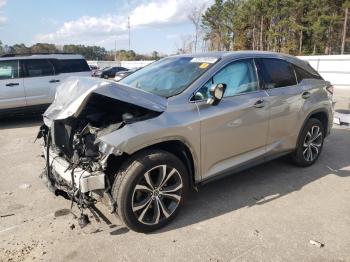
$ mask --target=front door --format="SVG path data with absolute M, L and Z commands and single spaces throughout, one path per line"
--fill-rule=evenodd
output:
M 198 106 L 201 120 L 201 157 L 202 179 L 206 179 L 224 172 L 252 160 L 261 158 L 265 153 L 268 129 L 269 112 L 265 110 L 266 106 L 265 100 L 267 93 L 259 88 L 259 83 L 254 62 L 252 59 L 246 59 L 233 62 L 222 69 L 200 89 L 196 96 L 202 100 L 196 102 Z M 220 103 L 216 106 L 205 104 L 208 97 L 208 89 L 212 86 L 221 83 L 226 84 L 226 89 L 224 97 Z
M 23 82 L 23 78 L 21 78 L 21 72 L 18 60 L 5 60 L 0 62 L 0 109 L 8 109 L 22 107 L 26 106 L 26 101 Z

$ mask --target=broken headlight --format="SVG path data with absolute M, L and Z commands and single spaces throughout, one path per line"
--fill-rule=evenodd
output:
M 105 155 L 107 155 L 112 154 L 115 150 L 116 149 L 112 146 L 107 144 L 102 141 L 100 141 L 99 144 L 99 151 Z

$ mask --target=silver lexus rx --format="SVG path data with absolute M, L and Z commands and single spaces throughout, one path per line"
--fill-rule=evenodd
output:
M 43 137 L 46 166 L 43 176 L 50 190 L 74 200 L 81 209 L 93 206 L 98 200 L 106 204 L 111 212 L 116 212 L 130 229 L 140 232 L 150 232 L 163 226 L 174 218 L 183 204 L 190 189 L 211 180 L 288 154 L 295 164 L 304 167 L 314 164 L 321 152 L 324 139 L 330 132 L 333 115 L 332 95 L 333 87 L 318 74 L 308 63 L 288 55 L 266 52 L 220 52 L 167 57 L 133 73 L 119 82 L 88 78 L 71 78 L 58 87 L 54 102 L 44 114 L 44 123 L 37 137 Z

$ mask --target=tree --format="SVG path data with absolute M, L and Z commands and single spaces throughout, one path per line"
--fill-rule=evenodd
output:
M 4 52 L 3 44 L 1 40 L 0 41 L 0 54 L 1 56 Z
M 346 1 L 343 6 L 345 15 L 344 16 L 343 31 L 342 36 L 341 53 L 342 54 L 344 53 L 345 45 L 347 30 L 348 13 L 348 12 L 350 5 L 350 1 Z
M 31 52 L 30 48 L 26 47 L 23 43 L 21 44 L 16 44 L 12 46 L 13 50 L 13 53 L 20 54 L 24 54 L 31 53 Z
M 269 0 L 215 0 L 212 6 L 208 7 L 205 11 L 202 17 L 202 27 L 205 31 L 204 39 L 209 50 L 238 50 L 243 49 L 264 50 L 268 50 L 293 54 L 327 54 L 346 53 L 349 29 L 347 25 L 348 15 L 350 4 L 350 0 Z
M 33 53 L 54 53 L 59 51 L 54 44 L 42 43 L 38 43 L 30 47 L 30 52 Z
M 153 51 L 151 57 L 152 60 L 159 60 L 160 59 L 159 54 L 157 51 Z
M 198 40 L 200 31 L 201 19 L 202 14 L 205 9 L 206 5 L 204 4 L 203 4 L 198 7 L 196 5 L 192 10 L 188 16 L 188 18 L 193 24 L 195 28 L 194 46 L 194 50 L 195 54 L 197 52 Z
M 193 37 L 190 35 L 181 35 L 180 38 L 180 43 L 176 43 L 177 49 L 176 53 L 179 54 L 192 53 L 193 49 L 192 50 L 193 44 Z

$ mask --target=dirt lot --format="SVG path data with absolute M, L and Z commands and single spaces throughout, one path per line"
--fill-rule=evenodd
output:
M 51 194 L 38 177 L 43 167 L 41 155 L 40 143 L 33 143 L 40 122 L 38 118 L 27 117 L 0 122 L 0 200 L 0 261 L 7 261 L 140 261 L 350 261 L 350 130 L 336 127 L 326 142 L 323 153 L 317 164 L 310 168 L 302 169 L 292 166 L 284 159 L 277 160 L 202 187 L 198 193 L 193 193 L 180 216 L 170 225 L 164 229 L 148 235 L 131 232 L 122 225 L 116 216 L 110 215 L 99 223 L 91 217 L 92 223 L 83 229 L 79 228 L 77 221 L 69 211 L 70 202 Z M 321 248 L 309 243 L 311 239 L 325 244 Z M 72 212 L 77 213 L 76 207 Z

